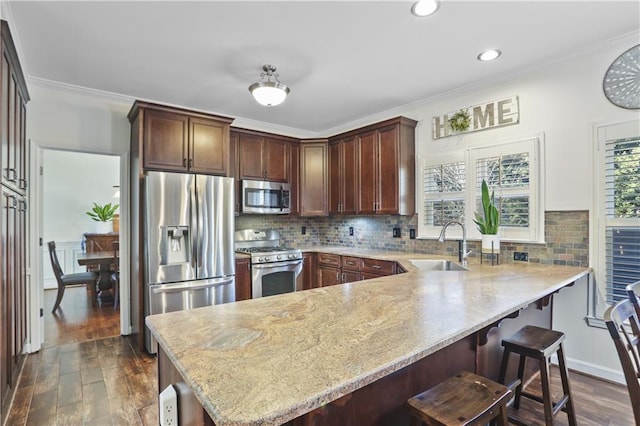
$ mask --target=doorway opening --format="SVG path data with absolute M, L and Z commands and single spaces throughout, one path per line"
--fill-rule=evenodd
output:
M 96 222 L 86 213 L 92 210 L 94 203 L 100 206 L 108 204 L 120 206 L 120 156 L 50 149 L 42 149 L 40 182 L 42 214 L 40 255 L 42 260 L 42 302 L 44 321 L 42 332 L 42 347 L 49 347 L 119 335 L 121 330 L 119 309 L 115 309 L 113 304 L 92 303 L 92 293 L 86 285 L 73 286 L 66 289 L 59 308 L 51 313 L 57 293 L 57 283 L 49 257 L 47 241 L 55 241 L 57 257 L 64 274 L 84 272 L 88 269 L 78 263 L 78 258 L 88 251 L 108 250 L 98 244 L 119 240 L 119 222 Z M 105 223 L 109 229 L 104 229 Z

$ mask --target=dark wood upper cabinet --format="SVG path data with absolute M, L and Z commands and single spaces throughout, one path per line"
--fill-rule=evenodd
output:
M 356 152 L 356 137 L 351 137 L 344 139 L 339 139 L 331 142 L 329 148 L 330 179 L 329 192 L 329 214 L 356 214 L 357 186 L 357 178 L 358 166 Z
M 299 212 L 300 216 L 326 216 L 328 212 L 327 200 L 328 194 L 328 178 L 327 139 L 320 140 L 311 140 L 301 141 L 300 146 L 299 175 L 300 173 L 299 196 Z
M 291 142 L 287 140 L 282 140 L 255 132 L 245 133 L 240 131 L 238 142 L 238 160 L 239 166 L 238 175 L 238 179 L 242 179 L 263 180 L 281 182 L 289 182 L 290 160 L 290 146 Z
M 189 168 L 191 172 L 206 174 L 229 175 L 229 124 L 221 122 L 217 120 L 210 120 L 199 118 L 190 118 L 190 144 L 189 148 L 191 161 Z
M 415 131 L 416 121 L 403 117 L 398 117 L 389 120 L 345 133 L 331 138 L 330 157 L 331 182 L 330 187 L 330 213 L 370 215 L 383 214 L 415 215 Z
M 228 176 L 230 172 L 230 125 L 232 119 L 136 101 L 129 113 L 129 120 L 133 123 L 137 121 L 143 128 L 141 157 L 143 169 Z

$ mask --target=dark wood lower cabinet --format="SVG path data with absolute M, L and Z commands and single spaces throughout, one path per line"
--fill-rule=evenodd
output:
M 552 310 L 550 306 L 551 295 L 477 332 L 449 345 L 430 355 L 342 397 L 286 423 L 290 426 L 356 426 L 363 425 L 384 426 L 408 424 L 409 419 L 406 412 L 405 403 L 408 398 L 430 388 L 463 370 L 474 372 L 495 380 L 502 356 L 501 339 L 513 333 L 523 326 L 529 324 L 550 327 Z M 196 399 L 166 355 L 160 347 L 158 354 L 159 384 L 160 391 L 169 384 L 176 385 L 180 407 L 188 407 L 193 422 L 183 422 L 182 413 L 180 425 L 208 425 L 215 424 Z M 528 372 L 525 381 L 531 376 L 532 372 Z M 510 364 L 516 369 L 517 361 Z
M 235 262 L 235 283 L 236 301 L 246 300 L 252 298 L 251 274 L 250 265 L 250 258 L 238 258 Z
M 305 252 L 303 255 L 303 269 L 302 273 L 303 279 L 303 289 L 305 290 L 318 287 L 317 280 L 317 269 L 316 262 L 317 254 L 309 252 Z

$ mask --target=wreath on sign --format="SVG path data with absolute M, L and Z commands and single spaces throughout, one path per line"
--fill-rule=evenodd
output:
M 454 114 L 448 121 L 449 126 L 453 132 L 460 133 L 458 132 L 463 132 L 469 129 L 470 125 L 470 115 L 467 109 L 461 109 Z

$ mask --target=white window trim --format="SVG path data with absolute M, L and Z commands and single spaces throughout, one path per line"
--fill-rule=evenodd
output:
M 594 167 L 593 180 L 593 203 L 591 215 L 590 236 L 592 242 L 589 252 L 590 265 L 594 271 L 593 277 L 595 282 L 591 285 L 590 293 L 589 314 L 591 318 L 601 319 L 609 305 L 606 299 L 606 231 L 607 225 L 614 226 L 628 225 L 630 221 L 622 219 L 607 219 L 605 206 L 606 160 L 603 154 L 605 146 L 608 140 L 619 139 L 638 135 L 640 124 L 639 119 L 629 121 L 597 124 L 593 126 L 593 161 Z
M 472 219 L 475 208 L 475 200 L 477 193 L 475 182 L 476 176 L 476 159 L 490 156 L 490 152 L 500 153 L 507 148 L 511 153 L 513 146 L 531 144 L 529 149 L 531 153 L 530 164 L 530 211 L 533 212 L 529 228 L 525 231 L 509 227 L 508 231 L 502 226 L 499 233 L 502 241 L 511 242 L 520 242 L 544 244 L 544 213 L 545 209 L 544 190 L 545 184 L 544 161 L 544 132 L 531 137 L 483 146 L 437 155 L 428 154 L 419 156 L 417 163 L 418 171 L 416 178 L 418 217 L 418 239 L 438 239 L 442 227 L 424 225 L 424 180 L 422 174 L 425 166 L 464 160 L 467 164 L 466 171 L 466 190 L 465 203 L 467 207 L 467 213 L 465 219 L 465 225 L 468 240 L 481 240 L 481 235 Z M 450 227 L 447 231 L 447 239 L 462 239 L 462 230 L 458 227 Z

